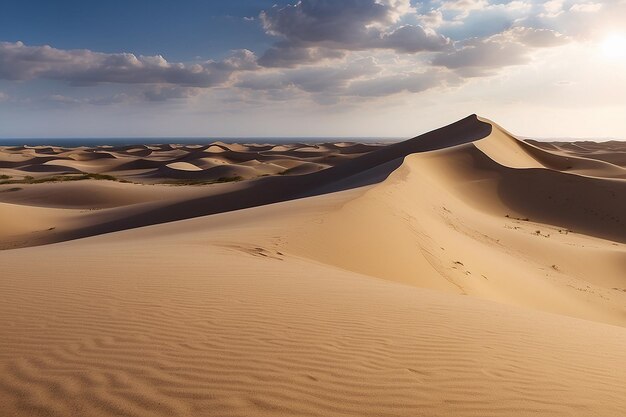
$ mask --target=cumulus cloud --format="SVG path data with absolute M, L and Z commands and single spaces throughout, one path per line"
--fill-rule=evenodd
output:
M 540 13 L 528 15 L 520 24 L 526 26 L 548 28 L 559 31 L 576 41 L 583 41 L 596 40 L 607 35 L 607 32 L 623 30 L 624 22 L 624 16 L 626 16 L 626 0 L 609 0 L 600 2 L 551 0 L 543 5 L 544 9 Z
M 466 17 L 471 11 L 476 10 L 481 10 L 487 8 L 489 5 L 489 1 L 485 0 L 454 0 L 452 1 L 443 1 L 443 2 L 440 8 L 442 10 L 450 10 L 461 13 L 456 17 L 459 18 Z
M 437 9 L 442 15 L 442 20 L 439 24 L 438 31 L 457 41 L 477 37 L 487 37 L 501 32 L 519 24 L 519 20 L 531 14 L 534 6 L 527 1 L 507 1 L 489 2 L 481 1 L 464 1 L 445 4 Z
M 319 47 L 309 47 L 295 46 L 288 43 L 280 43 L 269 48 L 259 59 L 259 64 L 266 67 L 293 67 L 298 65 L 316 63 L 328 59 L 335 59 L 342 58 L 346 55 L 345 51 L 338 50 Z
M 444 20 L 443 14 L 441 10 L 435 9 L 423 13 L 418 15 L 417 18 L 421 25 L 427 28 L 433 28 L 435 29 L 439 27 L 443 24 Z
M 202 89 L 197 87 L 186 87 L 163 85 L 156 85 L 143 90 L 143 97 L 149 101 L 158 102 L 174 99 L 186 99 L 197 96 L 202 92 Z
M 496 36 L 495 39 L 500 39 L 501 41 L 518 42 L 526 46 L 539 48 L 542 47 L 549 47 L 558 46 L 568 42 L 569 38 L 556 31 L 548 29 L 541 29 L 521 27 L 515 27 L 505 32 L 501 35 Z
M 137 101 L 137 97 L 126 93 L 118 93 L 118 94 L 90 97 L 76 97 L 63 94 L 52 94 L 44 97 L 38 102 L 43 103 L 51 103 L 57 106 L 59 105 L 75 107 L 74 106 L 90 105 L 103 106 L 112 104 L 127 103 Z
M 333 57 L 330 51 L 340 56 L 346 51 L 354 51 L 374 49 L 389 49 L 404 53 L 414 53 L 422 51 L 440 51 L 449 44 L 449 40 L 430 29 L 417 25 L 403 25 L 397 28 L 397 24 L 403 16 L 415 12 L 408 0 L 346 0 L 342 1 L 320 0 L 302 0 L 294 4 L 289 4 L 283 7 L 274 7 L 260 14 L 260 19 L 266 32 L 281 39 L 259 60 L 260 64 L 271 67 L 290 66 L 311 62 L 322 51 L 321 57 L 326 58 Z
M 352 82 L 346 92 L 347 95 L 366 97 L 381 97 L 404 92 L 417 93 L 441 86 L 458 84 L 458 78 L 452 77 L 451 74 L 441 71 L 430 69 L 423 72 L 413 72 L 390 75 L 369 79 Z
M 130 104 L 144 102 L 163 102 L 174 99 L 187 99 L 198 96 L 206 89 L 195 87 L 185 87 L 160 84 L 162 85 L 139 85 L 128 88 L 123 92 L 112 94 L 93 93 L 93 95 L 86 96 L 80 93 L 78 96 L 65 94 L 51 94 L 43 97 L 40 101 L 68 106 L 91 105 L 97 105 L 101 106 L 113 104 L 119 104 L 123 103 Z
M 253 69 L 256 65 L 256 57 L 249 51 L 238 51 L 232 56 L 222 61 L 209 61 L 196 64 L 170 63 L 161 56 L 139 56 L 129 53 L 106 54 L 87 50 L 62 50 L 47 46 L 28 46 L 20 42 L 0 42 L 0 79 L 12 80 L 49 79 L 64 81 L 74 85 L 89 85 L 101 83 L 140 84 L 169 84 L 192 87 L 210 87 L 222 84 L 236 71 Z
M 372 57 L 345 60 L 340 64 L 313 65 L 243 74 L 235 86 L 241 89 L 262 93 L 268 98 L 276 100 L 299 97 L 306 94 L 319 104 L 334 104 L 348 97 L 374 98 L 403 93 L 417 93 L 438 87 L 458 85 L 462 80 L 448 69 L 434 68 L 413 68 L 410 62 L 396 63 L 404 69 L 393 69 Z M 292 96 L 284 96 L 288 91 Z
M 374 58 L 369 57 L 355 60 L 341 65 L 323 66 L 306 66 L 297 68 L 268 71 L 244 74 L 235 86 L 246 89 L 255 90 L 277 90 L 293 88 L 312 93 L 332 92 L 336 93 L 344 90 L 351 81 L 357 79 L 368 76 L 374 76 L 382 70 Z
M 591 13 L 596 12 L 602 9 L 603 5 L 601 3 L 597 3 L 587 2 L 589 3 L 574 4 L 570 9 L 570 11 L 587 13 Z
M 543 4 L 543 12 L 539 16 L 545 17 L 549 17 L 553 18 L 558 16 L 564 12 L 564 9 L 563 9 L 565 1 L 563 0 L 549 0 Z
M 445 67 L 456 70 L 466 76 L 476 76 L 489 75 L 493 70 L 509 66 L 523 64 L 529 61 L 529 53 L 534 49 L 561 45 L 568 41 L 567 37 L 555 31 L 544 29 L 539 29 L 520 27 L 516 27 L 495 35 L 482 39 L 475 38 L 461 43 L 460 47 L 452 52 L 438 55 L 432 60 L 433 65 Z
M 390 32 L 380 35 L 379 47 L 391 49 L 403 53 L 414 53 L 422 51 L 441 51 L 450 42 L 445 38 L 435 34 L 433 31 L 426 29 L 421 26 L 411 25 L 404 25 Z

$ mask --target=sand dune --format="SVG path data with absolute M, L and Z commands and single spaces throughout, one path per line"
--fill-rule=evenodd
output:
M 283 171 L 284 175 L 298 175 L 307 174 L 320 171 L 324 169 L 328 168 L 328 165 L 310 162 L 305 162 L 300 164 L 299 164 Z
M 518 140 L 512 135 L 501 127 L 489 121 L 495 128 L 489 139 L 476 144 L 484 153 L 497 152 L 495 158 L 502 164 L 512 168 L 547 168 L 558 171 L 569 172 L 590 176 L 596 176 L 608 178 L 626 178 L 626 169 L 607 162 L 579 155 L 565 154 L 558 152 L 550 151 L 532 143 Z M 483 149 L 483 145 L 489 147 Z M 557 149 L 561 149 L 554 145 Z
M 541 148 L 559 152 L 566 155 L 581 156 L 585 158 L 603 161 L 626 168 L 626 147 L 623 142 L 618 141 L 596 142 L 589 142 L 589 141 L 573 143 L 561 142 L 549 143 L 533 141 L 527 141 Z
M 44 163 L 44 164 L 23 165 L 19 167 L 19 170 L 23 171 L 26 173 L 41 173 L 52 174 L 65 173 L 77 173 L 82 172 L 76 168 L 70 166 Z
M 604 184 L 582 177 L 580 182 L 570 182 L 566 174 L 508 169 L 488 158 L 477 149 L 479 143 L 464 145 L 447 151 L 412 155 L 384 182 L 368 190 L 364 195 L 345 204 L 339 209 L 314 218 L 301 227 L 292 227 L 284 232 L 289 243 L 284 250 L 345 269 L 402 283 L 460 294 L 468 294 L 501 302 L 623 325 L 626 312 L 626 295 L 622 291 L 626 258 L 624 247 L 612 241 L 591 238 L 587 235 L 607 237 L 624 243 L 625 206 L 612 195 L 626 195 L 625 183 L 612 181 Z M 565 214 L 569 198 L 577 200 L 577 204 Z M 548 198 L 555 189 L 562 190 L 558 197 Z
M 45 178 L 49 165 L 88 169 L 102 163 L 100 172 L 132 181 L 92 180 L 0 185 L 0 249 L 0 264 L 0 409 L 10 416 L 383 416 L 621 416 L 626 405 L 626 269 L 626 182 L 619 160 L 621 145 L 522 142 L 491 121 L 473 116 L 406 141 L 388 145 L 330 144 L 236 145 L 219 142 L 208 145 L 153 145 L 70 150 L 56 147 L 0 148 L 1 173 L 20 181 L 35 154 L 42 154 L 36 178 Z M 203 186 L 157 185 L 153 182 L 206 180 Z M 102 152 L 112 156 L 100 159 L 76 156 Z M 237 176 L 247 180 L 209 183 Z
M 382 145 L 364 145 L 356 143 L 348 143 L 342 148 L 306 144 L 290 145 L 226 144 L 222 142 L 215 142 L 209 145 L 188 146 L 163 144 L 159 145 L 141 145 L 89 147 L 70 149 L 55 147 L 0 147 L 0 175 L 8 175 L 20 178 L 34 174 L 38 177 L 77 173 L 95 173 L 114 176 L 122 180 L 140 183 L 171 182 L 176 180 L 187 181 L 213 181 L 223 178 L 251 179 L 269 175 L 302 175 L 332 166 L 383 147 Z M 274 161 L 293 160 L 289 167 Z M 206 171 L 221 165 L 230 165 L 214 170 Z M 290 169 L 302 164 L 307 164 L 298 169 Z M 190 169 L 190 163 L 200 169 Z
M 206 195 L 206 191 L 199 187 L 175 187 L 151 185 L 151 186 L 115 182 L 111 181 L 73 181 L 71 182 L 36 184 L 31 185 L 7 186 L 0 187 L 1 200 L 8 203 L 29 206 L 74 209 L 81 209 L 75 215 L 87 215 L 92 214 L 97 215 L 101 209 L 130 205 L 152 201 L 157 201 L 161 200 L 170 201 L 176 198 Z M 19 191 L 5 191 L 13 188 L 19 188 Z
M 243 165 L 231 164 L 218 165 L 207 169 L 196 167 L 196 169 L 189 169 L 194 164 L 178 162 L 175 168 L 173 163 L 160 168 L 149 175 L 159 178 L 187 179 L 190 180 L 217 180 L 221 178 L 226 179 L 239 180 L 253 178 L 260 176 L 255 169 L 251 167 Z M 181 169 L 179 164 L 185 164 L 186 169 Z
M 154 224 L 251 207 L 373 184 L 381 181 L 400 165 L 404 156 L 414 152 L 425 151 L 468 142 L 486 136 L 491 130 L 491 125 L 477 120 L 475 115 L 445 127 L 404 142 L 383 147 L 378 151 L 358 156 L 331 168 L 306 175 L 292 176 L 262 176 L 252 181 L 228 186 L 222 185 L 219 191 L 212 188 L 205 189 L 205 193 L 193 199 L 176 199 L 138 206 L 123 210 L 101 211 L 97 213 L 80 213 L 77 219 L 65 227 L 56 227 L 53 232 L 35 237 L 24 236 L 19 239 L 22 245 L 35 245 L 55 242 Z M 161 166 L 155 171 L 138 172 L 136 176 L 144 180 L 151 179 L 158 181 L 173 177 L 178 180 L 204 180 L 214 182 L 223 179 L 228 182 L 253 175 L 250 168 L 236 164 L 229 164 L 201 171 L 187 172 Z M 16 247 L 15 239 L 8 241 L 0 239 L 0 243 L 9 247 Z M 131 166 L 123 165 L 116 168 L 128 170 Z M 160 161 L 145 160 L 154 166 Z M 138 160 L 130 163 L 138 164 Z
M 191 163 L 187 162 L 175 162 L 173 163 L 167 164 L 166 167 L 173 170 L 188 171 L 200 171 L 203 169 Z

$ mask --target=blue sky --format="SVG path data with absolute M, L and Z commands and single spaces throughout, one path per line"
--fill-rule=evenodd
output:
M 134 0 L 130 1 L 50 1 L 4 0 L 0 6 L 0 137 L 205 136 L 412 136 L 474 112 L 491 118 L 519 134 L 538 137 L 626 137 L 625 102 L 615 91 L 626 91 L 626 1 L 528 0 L 451 0 L 413 1 L 405 0 L 199 1 Z
M 192 0 L 188 1 L 162 0 L 109 0 L 105 1 L 53 0 L 3 0 L 0 15 L 0 39 L 13 42 L 21 41 L 29 45 L 48 44 L 61 49 L 88 49 L 103 52 L 131 51 L 136 54 L 149 55 L 161 54 L 169 60 L 184 61 L 200 56 L 205 59 L 223 57 L 229 50 L 241 48 L 243 44 L 250 49 L 260 49 L 268 47 L 271 42 L 259 25 L 243 20 L 244 17 L 256 16 L 277 2 L 264 0 L 226 1 Z

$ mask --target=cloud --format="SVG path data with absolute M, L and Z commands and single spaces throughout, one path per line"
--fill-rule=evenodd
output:
M 351 81 L 359 78 L 376 76 L 382 70 L 374 58 L 357 59 L 340 65 L 324 66 L 306 66 L 297 68 L 268 71 L 244 74 L 235 86 L 241 88 L 253 90 L 266 90 L 296 89 L 310 93 L 339 93 L 344 90 Z
M 431 69 L 424 72 L 402 73 L 364 80 L 359 80 L 351 83 L 345 94 L 350 95 L 364 97 L 380 97 L 387 96 L 404 92 L 417 93 L 430 89 L 447 85 L 458 84 L 458 78 L 454 78 L 448 73 Z
M 388 33 L 381 34 L 378 43 L 378 47 L 392 49 L 401 53 L 416 53 L 422 51 L 440 51 L 445 49 L 449 45 L 449 40 L 437 34 L 432 30 L 426 29 L 421 26 L 411 25 L 404 25 Z
M 596 40 L 607 35 L 607 32 L 623 30 L 624 20 L 626 13 L 626 1 L 620 0 L 609 0 L 601 2 L 553 0 L 544 4 L 542 10 L 534 14 L 530 14 L 518 22 L 519 25 L 542 28 L 553 29 L 568 36 L 575 41 L 583 41 Z
M 78 96 L 65 94 L 53 94 L 47 95 L 41 98 L 41 102 L 60 104 L 67 106 L 94 105 L 102 106 L 113 104 L 128 103 L 153 102 L 157 103 L 175 99 L 187 99 L 198 96 L 206 89 L 195 87 L 184 87 L 168 85 L 140 85 L 129 88 L 125 91 L 112 94 L 104 94 L 98 93 L 86 96 L 80 93 Z
M 593 13 L 598 11 L 602 9 L 603 5 L 601 3 L 597 3 L 587 2 L 589 3 L 574 4 L 569 10 L 574 12 Z
M 499 40 L 501 42 L 517 42 L 523 45 L 536 48 L 557 46 L 562 45 L 568 42 L 569 38 L 556 31 L 548 29 L 542 29 L 522 27 L 516 27 L 506 31 L 499 35 L 492 37 L 491 39 Z
M 471 1 L 453 2 L 454 8 L 448 4 L 444 11 L 445 4 L 438 10 L 442 12 L 442 21 L 438 27 L 439 32 L 455 40 L 463 40 L 475 37 L 485 37 L 500 33 L 512 27 L 519 25 L 518 21 L 532 13 L 533 7 L 528 1 L 515 1 L 491 3 L 482 1 Z M 457 8 L 466 3 L 469 3 L 463 8 Z
M 432 64 L 436 66 L 441 66 L 456 70 L 464 76 L 479 76 L 490 75 L 496 70 L 504 67 L 523 64 L 529 62 L 531 51 L 536 48 L 543 48 L 557 46 L 568 42 L 568 38 L 553 30 L 517 27 L 483 39 L 475 38 L 461 43 L 459 48 L 452 52 L 439 54 L 433 59 Z
M 266 51 L 260 58 L 258 62 L 261 65 L 267 67 L 293 67 L 298 65 L 316 63 L 329 59 L 335 59 L 342 58 L 346 55 L 345 51 L 331 49 L 319 47 L 308 47 L 296 46 L 286 43 L 279 43 Z
M 370 99 L 404 93 L 417 93 L 435 88 L 459 85 L 463 80 L 447 69 L 438 68 L 416 67 L 413 60 L 398 61 L 391 67 L 370 56 L 366 58 L 348 59 L 339 64 L 335 62 L 322 65 L 301 66 L 296 68 L 276 69 L 242 74 L 234 85 L 239 88 L 260 93 L 267 99 L 274 100 L 296 99 L 306 95 L 319 104 L 329 105 L 359 97 L 366 99 Z M 378 57 L 383 61 L 384 55 Z
M 461 13 L 457 17 L 457 19 L 462 18 L 468 16 L 471 11 L 476 10 L 483 10 L 489 6 L 489 1 L 485 0 L 456 0 L 452 1 L 444 1 L 439 9 L 444 11 L 449 10 Z
M 422 14 L 418 15 L 417 17 L 419 21 L 424 27 L 431 28 L 437 28 L 442 25 L 444 21 L 443 14 L 441 10 L 435 9 L 436 10 L 431 10 Z
M 543 4 L 543 12 L 538 16 L 543 16 L 553 18 L 558 16 L 564 12 L 564 6 L 565 0 L 549 0 Z
M 417 92 L 440 84 L 439 79 L 426 69 L 405 72 L 400 76 L 392 76 L 394 64 L 388 62 L 389 57 L 382 52 L 383 65 L 369 51 L 363 52 L 360 58 L 357 53 L 337 50 L 320 47 L 300 48 L 279 48 L 284 65 L 280 68 L 269 68 L 258 65 L 256 56 L 248 50 L 236 51 L 223 61 L 209 61 L 199 64 L 172 63 L 159 56 L 137 56 L 128 53 L 108 54 L 84 50 L 64 50 L 46 46 L 27 46 L 20 42 L 12 43 L 0 43 L 0 78 L 18 81 L 41 79 L 62 81 L 72 86 L 79 87 L 98 86 L 101 91 L 106 84 L 132 85 L 117 94 L 88 97 L 83 94 L 54 94 L 43 97 L 42 102 L 76 106 L 83 105 L 100 105 L 146 101 L 159 102 L 176 99 L 184 100 L 200 95 L 206 88 L 221 87 L 267 93 L 276 98 L 285 99 L 283 92 L 296 92 L 300 94 L 308 94 L 318 103 L 332 103 L 342 96 L 376 97 L 384 93 Z M 400 26 L 392 37 L 382 37 L 380 42 L 390 42 L 411 52 L 411 43 L 408 39 L 415 36 L 415 26 Z M 301 64 L 293 68 L 286 64 L 296 60 Z M 417 35 L 423 34 L 423 30 L 419 29 Z M 388 88 L 383 87 L 384 82 L 389 84 Z
M 112 104 L 127 103 L 137 101 L 137 97 L 126 93 L 120 93 L 116 94 L 96 97 L 75 97 L 62 94 L 54 94 L 46 96 L 37 101 L 40 103 L 51 103 L 56 106 L 60 105 L 73 107 L 77 106 L 90 105 L 103 106 Z
M 202 92 L 202 89 L 197 87 L 184 87 L 176 86 L 158 85 L 145 89 L 143 92 L 143 96 L 147 101 L 158 102 L 174 99 L 185 99 L 197 96 Z
M 408 0 L 346 0 L 342 1 L 320 0 L 302 0 L 294 4 L 289 4 L 283 7 L 274 7 L 261 13 L 259 17 L 267 34 L 281 39 L 260 58 L 259 63 L 267 67 L 295 66 L 299 64 L 312 62 L 317 58 L 325 59 L 342 56 L 346 51 L 357 51 L 377 49 L 388 49 L 403 53 L 415 53 L 423 51 L 441 51 L 449 45 L 449 40 L 430 29 L 417 25 L 397 25 L 401 18 L 409 14 L 415 13 Z
M 170 63 L 161 56 L 139 56 L 129 53 L 106 54 L 87 50 L 62 50 L 47 46 L 27 46 L 20 42 L 0 42 L 0 79 L 15 80 L 49 79 L 63 81 L 73 85 L 90 85 L 102 83 L 135 84 L 167 84 L 191 87 L 211 87 L 226 83 L 235 71 L 250 70 L 256 68 L 256 58 L 252 52 L 245 50 L 235 52 L 232 56 L 222 61 L 208 61 L 196 64 Z

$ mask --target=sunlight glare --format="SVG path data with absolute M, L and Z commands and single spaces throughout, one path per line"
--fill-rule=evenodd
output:
M 626 36 L 622 34 L 614 34 L 609 36 L 602 42 L 601 46 L 602 52 L 604 56 L 610 59 L 622 59 L 626 58 Z

